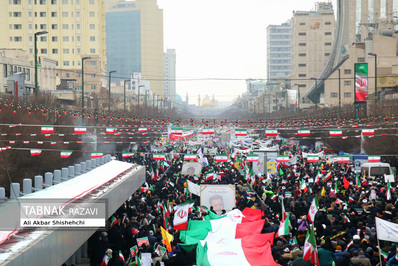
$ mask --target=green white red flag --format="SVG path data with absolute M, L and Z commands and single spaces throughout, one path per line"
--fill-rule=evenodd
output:
M 318 211 L 319 207 L 318 200 L 317 201 L 317 196 L 315 196 L 314 199 L 313 199 L 308 212 L 307 216 L 308 220 L 312 223 L 314 223 L 315 216 Z
M 340 129 L 331 129 L 329 133 L 331 137 L 332 136 L 342 136 L 342 130 Z
M 371 135 L 374 135 L 374 129 L 362 129 L 362 135 L 369 135 L 367 136 Z
M 215 156 L 215 161 L 218 162 L 227 162 L 228 160 L 228 155 L 224 154 L 219 154 Z
M 289 156 L 287 155 L 278 155 L 277 158 L 277 162 L 280 163 L 285 163 L 290 161 L 289 158 Z
M 31 149 L 30 152 L 31 152 L 31 156 L 37 156 L 41 154 L 41 150 L 39 149 Z
M 74 151 L 68 150 L 62 150 L 60 153 L 60 158 L 69 158 L 70 156 L 73 152 Z
M 349 163 L 350 161 L 350 156 L 338 156 L 337 159 L 337 163 Z
M 312 265 L 320 265 L 319 262 L 319 258 L 317 250 L 315 236 L 313 227 L 312 225 L 309 231 L 308 230 L 305 240 L 303 256 L 303 259 L 307 261 L 310 261 Z
M 298 132 L 297 132 L 299 136 L 309 136 L 310 134 L 310 129 L 298 129 Z
M 41 133 L 53 133 L 54 131 L 54 127 L 52 126 L 42 126 L 41 129 Z
M 377 155 L 369 155 L 368 158 L 368 162 L 380 162 L 381 160 L 381 156 Z
M 284 236 L 289 234 L 289 230 L 290 220 L 289 218 L 290 214 L 288 214 L 285 220 L 281 222 L 277 232 L 275 236 L 276 238 L 280 236 Z
M 307 155 L 307 162 L 310 163 L 314 163 L 319 162 L 319 155 L 315 154 L 317 155 Z
M 123 152 L 122 154 L 122 158 L 128 158 L 134 156 L 134 153 L 132 152 Z
M 92 159 L 99 158 L 103 156 L 103 152 L 93 151 L 95 152 L 91 152 L 91 157 Z
M 277 136 L 278 134 L 278 130 L 276 129 L 266 129 L 265 132 L 265 136 L 270 137 Z
M 74 130 L 74 134 L 86 134 L 87 128 L 85 127 L 75 127 Z
M 235 129 L 235 136 L 247 136 L 247 129 Z
M 259 161 L 259 155 L 257 154 L 250 154 L 248 155 L 247 156 L 247 162 L 254 162 Z
M 166 156 L 165 153 L 154 153 L 153 156 L 153 160 L 161 160 L 165 161 L 166 160 Z
M 110 134 L 114 134 L 116 132 L 117 128 L 118 127 L 107 127 L 106 129 L 106 133 Z

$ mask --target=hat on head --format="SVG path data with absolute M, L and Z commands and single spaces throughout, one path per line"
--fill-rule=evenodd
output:
M 353 240 L 360 240 L 360 236 L 358 235 L 354 235 L 353 238 Z
M 337 245 L 336 248 L 336 250 L 340 250 L 341 252 L 342 248 L 340 245 Z

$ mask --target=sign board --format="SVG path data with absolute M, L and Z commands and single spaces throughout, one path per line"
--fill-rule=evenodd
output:
M 182 167 L 181 174 L 186 175 L 191 175 L 189 176 L 198 175 L 201 173 L 202 165 L 201 163 L 195 162 L 185 162 Z
M 200 202 L 201 206 L 205 206 L 210 209 L 211 205 L 213 208 L 217 213 L 217 214 L 221 214 L 221 210 L 230 211 L 235 207 L 235 185 L 230 184 L 228 185 L 200 185 Z

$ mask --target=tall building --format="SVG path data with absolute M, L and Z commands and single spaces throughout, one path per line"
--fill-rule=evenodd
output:
M 308 99 L 302 97 L 303 95 L 311 85 L 318 82 L 318 77 L 328 60 L 331 53 L 334 36 L 334 32 L 335 18 L 332 3 L 317 3 L 314 11 L 294 11 L 292 21 L 292 73 L 291 77 L 293 89 L 298 89 L 301 100 L 300 105 L 301 108 L 309 107 L 310 103 Z M 319 104 L 319 99 L 325 99 L 321 93 L 317 96 Z
M 165 61 L 164 66 L 165 74 L 164 72 L 165 81 L 165 85 L 164 83 L 165 89 L 164 96 L 170 99 L 175 102 L 176 100 L 176 56 L 175 49 L 167 49 L 167 51 L 164 56 Z
M 134 1 L 121 1 L 113 5 L 106 13 L 106 31 L 107 57 L 108 71 L 118 71 L 112 76 L 112 81 L 117 81 L 128 78 L 135 73 L 141 73 L 142 77 L 150 82 L 151 91 L 157 95 L 164 96 L 164 63 L 163 40 L 163 10 L 159 9 L 156 0 L 138 0 Z
M 67 75 L 76 75 L 77 72 L 81 73 L 81 67 L 82 57 L 92 56 L 97 58 L 96 63 L 99 63 L 102 70 L 106 69 L 105 38 L 105 0 L 12 0 L 8 1 L 2 1 L 2 7 L 0 10 L 0 29 L 2 33 L 0 37 L 0 47 L 4 48 L 21 49 L 28 53 L 30 60 L 34 61 L 34 53 L 35 37 L 37 37 L 37 52 L 39 59 L 42 57 L 48 57 L 58 61 L 58 75 L 60 79 L 67 78 Z M 97 77 L 93 80 L 94 92 L 101 87 L 101 72 L 87 74 L 93 74 Z M 76 80 L 77 89 L 81 84 L 81 80 Z M 45 88 L 46 84 L 39 84 L 39 86 Z M 38 68 L 43 68 L 40 64 Z M 38 35 L 39 32 L 44 34 Z
M 278 79 L 283 79 L 288 77 L 291 73 L 291 22 L 290 20 L 280 25 L 269 25 L 267 28 L 267 73 L 268 81 L 274 81 Z

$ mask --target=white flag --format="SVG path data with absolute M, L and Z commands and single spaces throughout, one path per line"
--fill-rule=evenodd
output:
M 189 192 L 198 196 L 200 196 L 200 186 L 188 180 L 187 182 L 188 184 L 188 188 Z
M 376 217 L 376 226 L 377 236 L 379 240 L 383 240 L 393 242 L 398 242 L 398 224 L 386 221 Z

